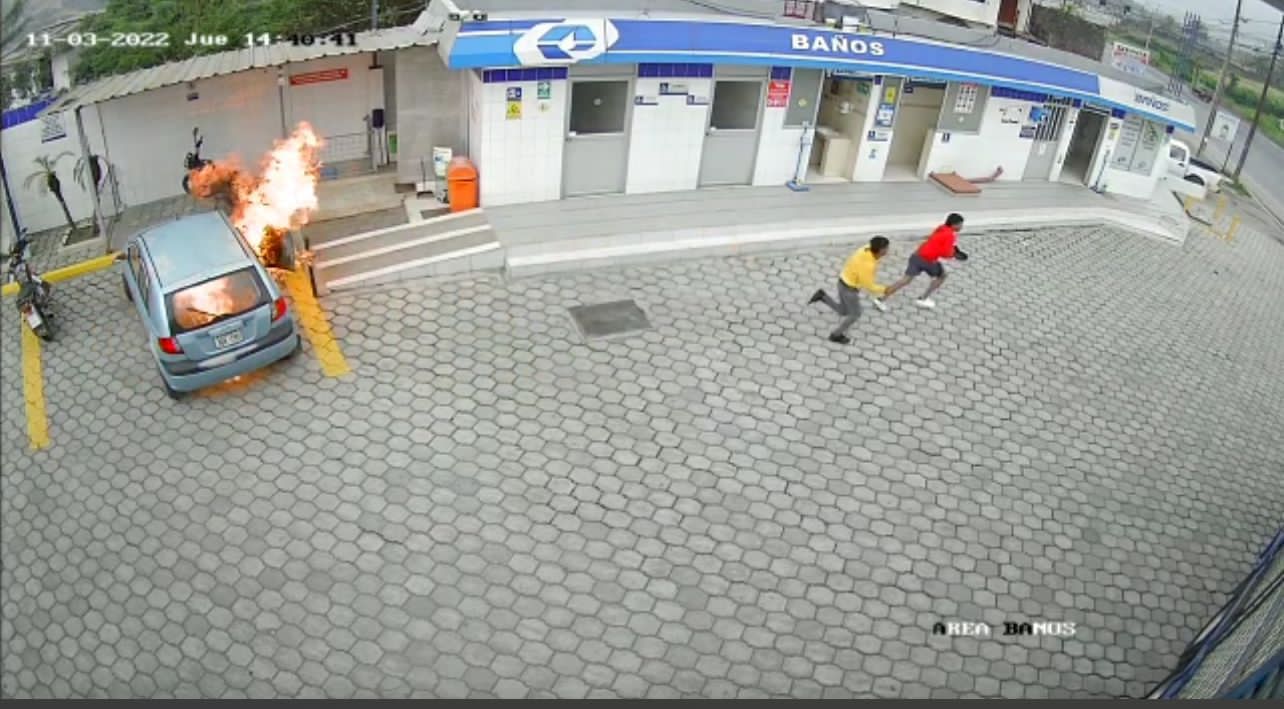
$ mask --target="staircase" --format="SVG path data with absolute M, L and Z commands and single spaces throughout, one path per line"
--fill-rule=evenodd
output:
M 313 272 L 318 294 L 393 282 L 412 278 L 501 269 L 504 261 L 503 252 L 486 215 L 481 209 L 453 213 L 429 200 L 411 200 L 405 202 L 410 219 L 408 223 L 308 244 L 315 257 Z

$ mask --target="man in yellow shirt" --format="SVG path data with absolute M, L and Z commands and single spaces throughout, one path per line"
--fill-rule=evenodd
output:
M 845 333 L 861 314 L 859 292 L 862 288 L 873 294 L 872 302 L 881 310 L 886 310 L 879 297 L 886 291 L 886 287 L 877 283 L 876 274 L 878 262 L 889 250 L 889 240 L 881 235 L 872 239 L 867 246 L 852 254 L 845 263 L 838 281 L 838 299 L 831 298 L 823 289 L 816 291 L 810 299 L 809 304 L 822 301 L 843 318 L 829 337 L 830 341 L 841 344 L 848 344 L 850 340 Z

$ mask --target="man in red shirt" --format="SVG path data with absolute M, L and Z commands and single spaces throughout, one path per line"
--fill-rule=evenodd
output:
M 962 216 L 956 213 L 950 213 L 942 225 L 936 228 L 926 241 L 910 256 L 904 276 L 886 289 L 883 301 L 907 285 L 921 273 L 927 273 L 932 279 L 924 296 L 914 303 L 920 307 L 929 309 L 934 308 L 935 304 L 931 297 L 943 283 L 946 277 L 945 269 L 941 263 L 941 259 L 954 258 L 962 261 L 967 259 L 967 255 L 957 248 L 957 234 L 962 228 L 964 220 Z

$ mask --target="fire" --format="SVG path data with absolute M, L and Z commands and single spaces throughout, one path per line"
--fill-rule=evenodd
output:
M 301 121 L 289 137 L 278 141 L 260 162 L 258 176 L 253 176 L 240 169 L 234 161 L 211 163 L 193 174 L 191 180 L 193 194 L 205 198 L 224 199 L 230 209 L 232 222 L 256 250 L 266 265 L 280 266 L 282 244 L 285 234 L 306 224 L 318 206 L 316 187 L 319 179 L 319 151 L 323 143 L 308 123 Z

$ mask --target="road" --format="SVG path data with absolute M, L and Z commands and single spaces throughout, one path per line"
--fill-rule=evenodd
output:
M 1182 649 L 1222 603 L 1280 521 L 1278 422 L 1283 418 L 1284 250 L 1249 231 L 1231 243 L 1195 235 L 1180 249 L 1107 228 L 966 235 L 973 258 L 956 269 L 929 313 L 895 297 L 887 314 L 868 310 L 845 348 L 825 341 L 835 315 L 803 301 L 815 287 L 832 284 L 847 249 L 585 271 L 558 277 L 413 282 L 324 300 L 352 373 L 327 377 L 313 353 L 175 404 L 162 393 L 140 323 L 111 271 L 59 285 L 63 333 L 42 355 L 51 447 L 29 451 L 16 309 L 0 309 L 0 695 L 151 697 L 1078 697 L 1140 696 L 1173 668 Z M 567 307 L 635 298 L 652 326 L 619 339 L 582 341 Z M 1074 638 L 1002 636 L 1003 622 L 1075 621 Z M 935 621 L 996 623 L 996 638 L 950 638 L 931 634 Z M 909 247 L 897 243 L 881 275 L 893 278 Z
M 1284 150 L 1259 130 L 1245 165 L 1242 180 L 1254 197 L 1278 219 L 1284 222 L 1284 190 L 1279 187 L 1284 184 Z M 1197 149 L 1200 136 L 1210 113 L 1211 104 L 1190 97 L 1196 111 L 1200 133 L 1192 134 L 1179 130 L 1175 135 L 1189 143 L 1193 149 Z M 1233 173 L 1249 131 L 1249 123 L 1242 120 L 1226 172 Z M 1204 157 L 1220 168 L 1226 155 L 1227 143 L 1210 138 Z

